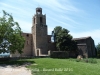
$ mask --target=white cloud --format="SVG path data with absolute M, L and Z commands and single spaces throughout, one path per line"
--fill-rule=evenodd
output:
M 26 22 L 22 20 L 15 19 L 16 22 L 18 22 L 23 32 L 27 33 L 31 33 L 32 22 L 30 23 L 31 22 Z
M 35 10 L 30 9 L 32 8 L 22 7 L 11 4 L 4 3 L 0 2 L 0 3 L 3 7 L 2 10 L 4 10 L 8 12 L 13 14 L 18 17 L 28 17 L 26 16 L 31 17 L 33 13 L 32 12 L 33 10 L 35 12 Z M 31 12 L 28 11 L 30 10 Z M 29 5 L 29 7 L 30 7 L 30 6 Z
M 0 2 L 0 9 L 3 10 L 1 9 L 8 10 L 6 11 L 12 13 L 13 16 L 15 21 L 19 21 L 17 22 L 19 23 L 21 28 L 22 28 L 22 31 L 31 33 L 32 21 L 32 15 L 36 14 L 35 13 L 35 8 L 39 6 L 38 5 L 43 8 L 43 13 L 46 13 L 47 14 L 47 18 L 48 32 L 50 34 L 54 27 L 58 25 L 64 27 L 62 28 L 66 27 L 64 28 L 69 29 L 72 31 L 75 31 L 75 28 L 78 33 L 74 32 L 71 32 L 71 34 L 75 37 L 79 37 L 92 36 L 93 39 L 96 40 L 96 43 L 100 41 L 99 39 L 100 37 L 99 32 L 100 34 L 100 30 L 99 29 L 97 30 L 91 30 L 92 26 L 91 28 L 87 28 L 91 26 L 87 25 L 89 26 L 85 26 L 89 23 L 88 16 L 89 18 L 89 14 L 86 13 L 83 9 L 78 9 L 81 7 L 76 7 L 76 5 L 74 5 L 73 0 L 29 0 L 31 1 L 23 0 L 17 0 L 19 1 L 10 0 L 10 1 L 6 2 L 8 1 Z M 82 31 L 85 29 L 89 30 L 91 31 Z M 93 29 L 95 29 L 94 27 Z
M 63 0 L 63 3 L 60 3 L 60 0 L 34 0 L 34 2 L 37 2 L 41 7 L 41 5 L 49 8 L 56 11 L 63 12 L 70 11 L 79 12 L 81 10 L 79 9 L 78 9 L 74 6 L 71 4 L 72 3 L 68 1 L 70 0 Z
M 98 30 L 89 31 L 79 32 L 70 32 L 70 34 L 75 38 L 84 37 L 91 36 L 94 40 L 96 45 L 97 44 L 100 42 L 100 34 L 99 36 L 100 32 L 100 29 L 96 29 Z

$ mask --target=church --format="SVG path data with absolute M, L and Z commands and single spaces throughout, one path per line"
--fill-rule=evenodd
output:
M 14 57 L 27 57 L 42 56 L 46 56 L 50 55 L 50 51 L 55 51 L 56 49 L 55 45 L 52 41 L 51 43 L 51 35 L 48 35 L 48 26 L 46 24 L 46 15 L 43 15 L 42 13 L 42 9 L 41 7 L 37 7 L 36 10 L 36 14 L 33 16 L 32 21 L 31 33 L 22 33 L 22 36 L 25 37 L 25 44 L 23 50 L 23 52 L 24 53 L 20 54 L 16 52 L 15 54 L 12 54 L 9 56 Z M 85 37 L 81 38 L 75 38 L 71 40 L 75 40 L 77 43 L 78 51 L 80 52 L 77 52 L 78 56 L 79 55 L 85 56 L 92 57 L 96 55 L 94 43 L 93 39 L 90 37 Z M 76 54 L 75 54 L 76 52 L 73 53 L 72 53 L 69 55 L 76 56 Z

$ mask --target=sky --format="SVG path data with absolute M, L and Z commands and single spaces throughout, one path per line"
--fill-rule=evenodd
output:
M 41 7 L 44 15 L 45 13 L 46 15 L 46 23 L 48 27 L 48 34 L 51 35 L 51 33 L 56 26 L 62 26 L 62 27 L 67 29 L 71 32 L 68 34 L 70 34 L 74 37 L 72 38 L 86 37 L 91 36 L 94 40 L 96 46 L 99 42 L 100 44 L 100 0 L 0 0 L 0 18 L 2 15 L 2 10 L 4 10 L 12 15 L 14 19 L 15 22 L 16 20 L 19 24 L 23 32 L 27 33 L 31 33 L 32 22 L 32 18 L 36 12 L 36 8 L 39 7 Z

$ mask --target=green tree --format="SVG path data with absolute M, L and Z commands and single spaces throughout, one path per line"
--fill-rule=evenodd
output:
M 97 57 L 99 57 L 100 59 L 100 43 L 98 43 L 97 47 L 96 45 L 97 53 Z
M 72 40 L 73 37 L 69 34 L 69 30 L 66 29 L 59 26 L 55 27 L 52 33 L 54 40 L 54 41 L 56 44 L 56 46 L 59 51 L 65 51 L 68 50 L 66 51 L 72 50 L 76 50 L 77 46 L 76 47 L 76 42 Z
M 22 53 L 22 49 L 24 48 L 25 39 L 24 38 L 21 34 L 22 32 L 20 27 L 19 26 L 18 22 L 15 22 L 11 14 L 9 14 L 3 10 L 3 15 L 4 16 L 0 17 L 0 53 L 8 53 L 6 52 L 15 53 L 17 51 L 20 53 Z
M 62 27 L 61 26 L 57 26 L 57 28 L 56 26 L 52 32 L 52 34 L 54 42 L 56 42 L 57 37 L 58 33 L 62 30 Z

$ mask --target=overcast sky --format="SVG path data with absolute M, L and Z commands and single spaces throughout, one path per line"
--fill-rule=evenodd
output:
M 51 32 L 54 28 L 56 26 L 62 26 L 62 27 L 67 29 L 71 32 L 70 33 L 74 38 L 83 37 L 91 36 L 94 40 L 96 45 L 100 42 L 100 0 L 0 0 L 0 17 L 2 14 L 2 10 L 4 10 L 9 13 L 12 13 L 12 15 L 14 18 L 14 20 L 18 22 L 23 32 L 30 33 L 31 33 L 32 22 L 32 18 L 35 13 L 36 13 L 35 11 L 36 7 L 41 7 L 43 11 L 43 14 L 46 14 L 46 19 L 48 27 L 48 34 L 51 34 Z

